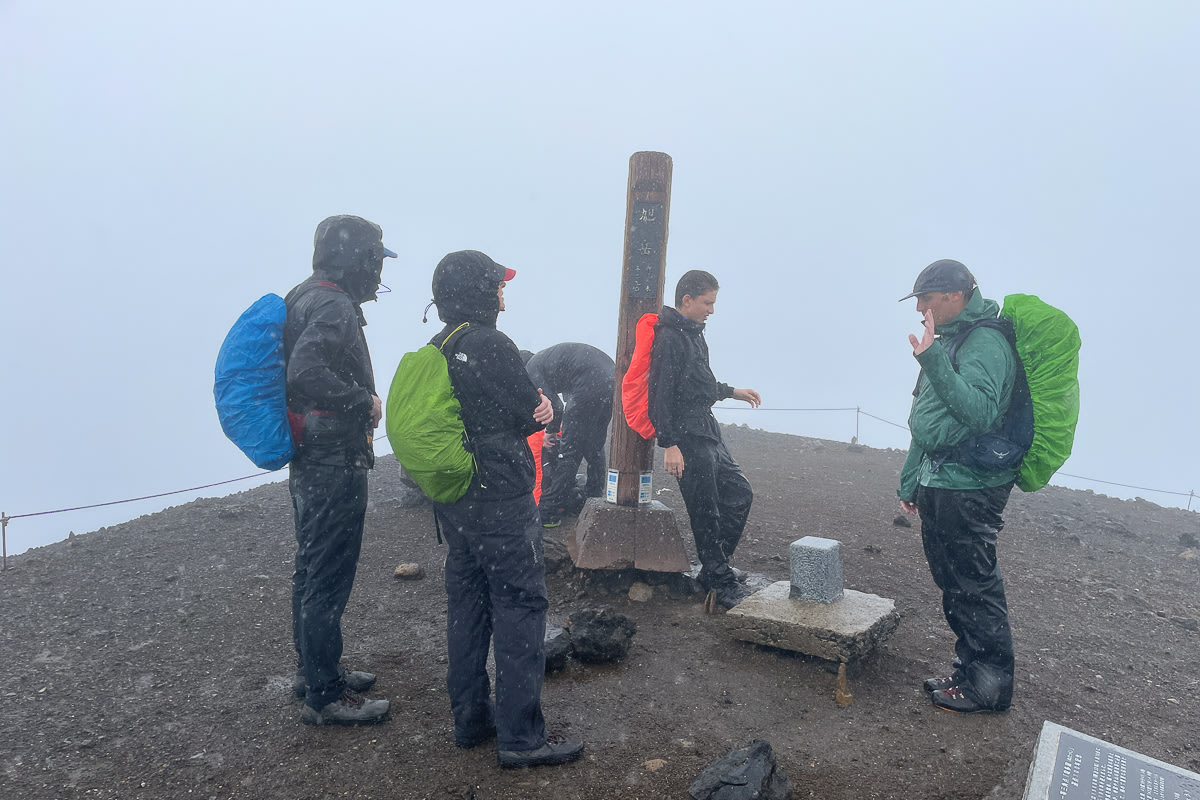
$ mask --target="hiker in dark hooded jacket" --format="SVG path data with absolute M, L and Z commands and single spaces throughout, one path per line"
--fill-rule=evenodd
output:
M 367 500 L 367 472 L 375 464 L 371 438 L 382 413 L 364 333 L 361 303 L 376 299 L 384 259 L 397 255 L 383 246 L 381 227 L 357 216 L 337 215 L 320 222 L 314 238 L 313 274 L 287 294 L 284 348 L 287 367 L 287 404 L 296 450 L 290 466 L 289 487 L 293 503 L 297 544 L 293 581 L 293 631 L 298 660 L 294 691 L 306 699 L 301 718 L 308 724 L 359 724 L 383 721 L 389 709 L 388 701 L 366 699 L 360 694 L 376 682 L 372 673 L 345 670 L 340 664 L 343 647 L 340 621 L 353 586 L 361 544 Z
M 517 767 L 566 763 L 580 757 L 584 742 L 548 736 L 540 702 L 545 666 L 544 636 L 547 598 L 542 530 L 533 494 L 536 467 L 526 439 L 552 418 L 551 402 L 531 383 L 516 345 L 495 327 L 498 315 L 504 309 L 503 288 L 516 274 L 479 251 L 459 251 L 443 257 L 433 276 L 433 301 L 445 326 L 431 341 L 438 346 L 463 324 L 469 326 L 445 352 L 449 375 L 477 469 L 466 494 L 453 504 L 434 503 L 436 519 L 449 547 L 444 570 L 447 595 L 448 684 L 457 746 L 471 748 L 496 737 L 501 767 Z M 493 703 L 487 665 L 489 645 L 495 647 L 496 689 Z

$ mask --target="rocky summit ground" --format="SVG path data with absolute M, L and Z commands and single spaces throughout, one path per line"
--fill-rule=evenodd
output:
M 291 696 L 290 578 L 293 543 L 287 485 L 279 482 L 220 499 L 204 499 L 19 555 L 0 579 L 0 798 L 384 798 L 457 800 L 686 798 L 689 784 L 708 763 L 756 738 L 771 742 L 798 798 L 1019 798 L 1041 723 L 1050 720 L 1190 770 L 1200 770 L 1200 517 L 1196 513 L 1052 487 L 1030 495 L 1014 492 L 1000 546 L 1019 663 L 1014 706 L 1001 715 L 957 715 L 935 710 L 921 688 L 921 679 L 944 671 L 953 647 L 920 547 L 918 528 L 898 526 L 894 490 L 904 453 L 730 427 L 725 435 L 756 489 L 756 501 L 734 564 L 769 581 L 788 578 L 788 543 L 807 534 L 840 540 L 847 588 L 893 598 L 902 618 L 895 635 L 850 670 L 851 706 L 838 706 L 831 663 L 732 640 L 721 615 L 705 615 L 701 597 L 659 586 L 648 601 L 629 600 L 629 576 L 580 573 L 562 559 L 572 520 L 549 534 L 551 623 L 562 626 L 573 610 L 604 603 L 634 618 L 639 626 L 627 659 L 605 667 L 574 663 L 546 680 L 543 699 L 551 727 L 586 739 L 585 758 L 567 767 L 499 770 L 491 745 L 464 752 L 453 745 L 445 682 L 443 559 L 427 508 L 402 508 L 397 471 L 389 456 L 375 469 L 362 563 L 344 623 L 348 664 L 380 675 L 374 694 L 392 699 L 391 720 L 371 728 L 313 728 L 299 723 L 300 702 Z M 655 472 L 658 497 L 684 516 L 673 479 Z M 422 564 L 424 579 L 401 582 L 392 573 L 402 561 Z

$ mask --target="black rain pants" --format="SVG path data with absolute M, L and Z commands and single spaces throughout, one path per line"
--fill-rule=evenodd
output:
M 1014 674 L 1014 648 L 1009 624 L 1004 584 L 996 554 L 997 536 L 1004 524 L 1001 516 L 1010 495 L 1012 484 L 976 490 L 960 490 L 919 487 L 916 500 L 920 516 L 924 550 L 935 583 L 942 592 L 944 617 L 957 638 L 955 647 L 965 682 L 960 686 L 972 701 L 997 710 L 1007 709 L 1011 702 Z
M 698 556 L 702 566 L 701 582 L 709 587 L 735 580 L 728 562 L 740 541 L 753 500 L 753 492 L 749 482 L 723 442 L 702 437 L 689 436 L 677 442 L 684 459 L 684 471 L 678 482 L 689 516 Z
M 339 698 L 346 684 L 339 664 L 343 650 L 341 619 L 353 586 L 361 546 L 367 499 L 368 469 L 308 463 L 293 459 L 290 468 L 289 485 L 294 511 L 297 547 L 293 577 L 293 634 L 299 665 L 308 686 L 306 703 L 317 710 Z
M 543 506 L 555 511 L 567 505 L 576 486 L 576 474 L 582 460 L 587 460 L 587 478 L 584 492 L 587 497 L 602 497 L 605 491 L 607 476 L 607 464 L 604 448 L 612 415 L 613 396 L 609 394 L 579 398 L 572 396 L 565 407 L 561 428 L 561 441 L 550 452 L 549 466 L 543 477 Z
M 445 584 L 448 598 L 447 621 L 448 662 L 447 683 L 457 739 L 471 739 L 495 725 L 500 750 L 529 750 L 545 746 L 547 735 L 540 699 L 545 670 L 544 644 L 547 602 L 542 529 L 532 494 L 501 501 L 482 501 L 477 498 L 475 486 L 455 504 L 435 504 L 435 512 L 448 547 L 445 568 Z M 496 671 L 495 704 L 486 667 L 489 645 L 494 645 Z

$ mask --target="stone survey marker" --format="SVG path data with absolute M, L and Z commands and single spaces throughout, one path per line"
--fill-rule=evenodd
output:
M 848 663 L 863 656 L 890 636 L 898 626 L 899 617 L 893 600 L 866 593 L 843 589 L 839 542 L 818 537 L 804 537 L 790 545 L 792 580 L 773 583 L 728 611 L 726 617 L 731 626 L 731 635 L 736 639 L 811 655 L 837 662 Z
M 1200 775 L 1137 753 L 1051 722 L 1046 721 L 1040 735 L 1023 796 L 1024 800 L 1162 800 L 1200 800 Z

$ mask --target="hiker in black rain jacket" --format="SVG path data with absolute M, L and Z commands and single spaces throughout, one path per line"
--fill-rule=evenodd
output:
M 584 743 L 548 736 L 540 702 L 545 666 L 544 636 L 547 600 L 542 529 L 533 494 L 536 467 L 526 439 L 552 418 L 551 403 L 531 382 L 515 344 L 495 327 L 498 314 L 504 309 L 503 287 L 516 274 L 479 251 L 459 251 L 443 257 L 433 276 L 433 301 L 445 326 L 430 342 L 439 345 L 464 323 L 469 327 L 443 352 L 477 469 L 467 493 L 453 504 L 434 503 L 435 514 L 448 548 L 444 572 L 447 595 L 448 686 L 456 745 L 467 749 L 496 738 L 500 765 L 508 767 L 563 763 L 579 758 Z M 496 689 L 493 703 L 487 664 L 489 646 L 495 646 Z
M 615 362 L 607 353 L 591 345 L 567 341 L 544 349 L 529 358 L 526 367 L 535 385 L 554 400 L 560 393 L 565 399 L 565 408 L 554 407 L 556 415 L 561 421 L 561 442 L 546 450 L 550 456 L 543 480 L 541 507 L 543 526 L 553 527 L 559 524 L 562 513 L 578 513 L 583 504 L 583 497 L 600 497 L 604 493 L 607 469 L 604 447 L 612 414 Z M 587 462 L 587 480 L 581 497 L 576 486 L 576 471 L 585 458 Z
M 397 256 L 382 245 L 380 226 L 356 216 L 340 215 L 321 221 L 314 238 L 313 275 L 287 294 L 284 348 L 287 367 L 287 404 L 296 450 L 290 466 L 289 489 L 293 503 L 297 544 L 293 581 L 293 631 L 298 660 L 295 693 L 306 698 L 301 720 L 310 724 L 359 724 L 383 721 L 388 711 L 388 700 L 369 700 L 358 694 L 374 685 L 374 674 L 345 670 L 340 664 L 343 646 L 340 622 L 353 585 L 361 545 L 367 500 L 367 473 L 374 463 L 372 436 L 382 412 L 363 329 L 361 303 L 377 298 L 384 258 Z
M 664 306 L 659 315 L 652 347 L 648 383 L 648 410 L 659 446 L 665 448 L 664 465 L 668 473 L 676 477 L 688 512 L 697 552 L 702 565 L 697 581 L 715 593 L 717 602 L 729 609 L 751 593 L 738 581 L 729 561 L 740 540 L 754 498 L 751 486 L 726 447 L 711 408 L 719 399 L 736 398 L 756 407 L 762 402 L 756 390 L 731 387 L 717 381 L 710 367 L 708 346 L 704 337 L 705 321 L 714 311 L 719 286 L 714 276 L 702 270 L 692 270 L 683 275 L 676 287 L 675 307 Z

